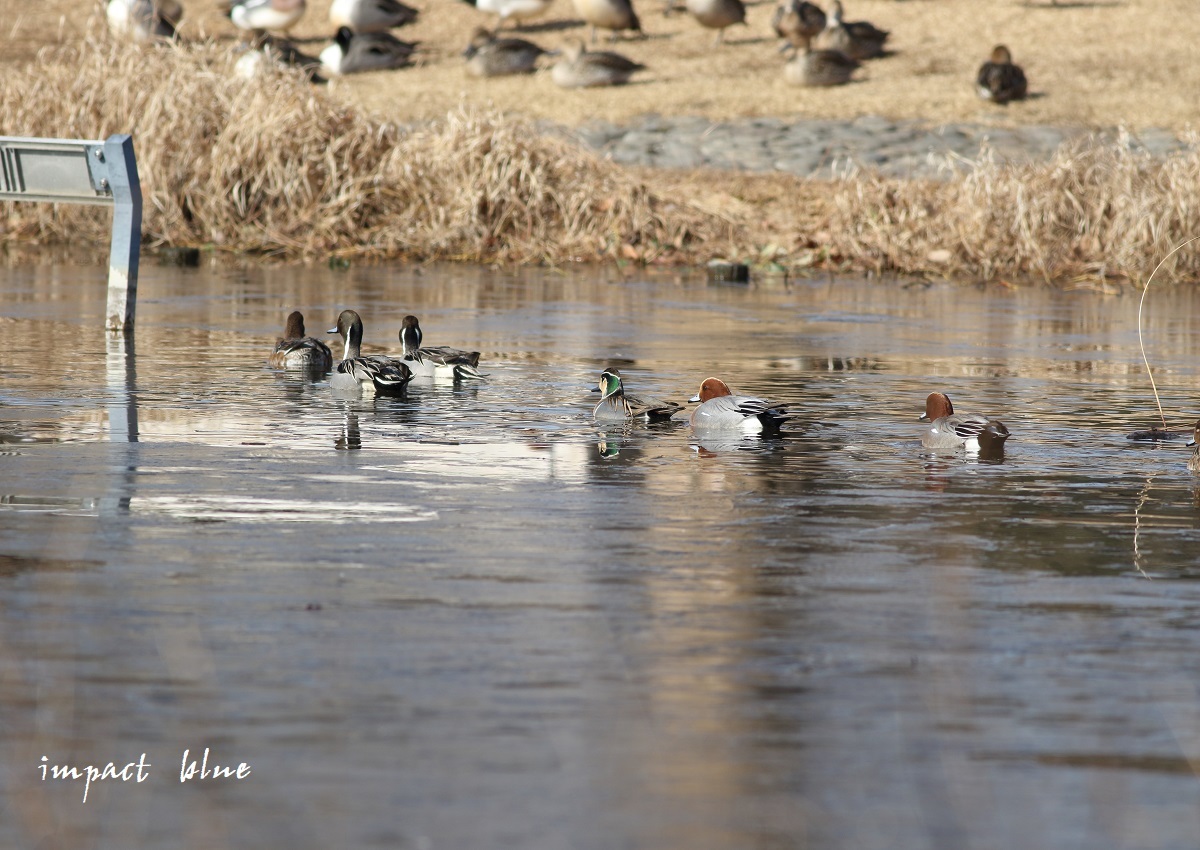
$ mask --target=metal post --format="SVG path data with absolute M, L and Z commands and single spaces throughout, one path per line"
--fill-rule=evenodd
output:
M 114 202 L 109 267 L 109 278 L 106 327 L 111 331 L 130 331 L 134 325 L 139 262 L 142 215 L 142 197 L 131 135 L 126 134 L 111 135 L 104 143 L 103 155 L 108 167 L 108 179 Z
M 16 200 L 113 205 L 113 213 L 106 326 L 111 331 L 129 331 L 134 324 L 142 216 L 142 198 L 131 136 L 118 133 L 103 141 L 6 137 L 0 136 L 0 200 Z

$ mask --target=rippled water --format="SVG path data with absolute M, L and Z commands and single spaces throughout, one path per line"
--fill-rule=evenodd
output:
M 136 337 L 127 348 L 102 333 L 103 270 L 41 265 L 0 270 L 0 367 L 0 845 L 13 847 L 746 848 L 1194 848 L 1200 840 L 1200 589 L 1200 477 L 1187 472 L 1185 446 L 1129 443 L 1126 433 L 1158 422 L 1138 351 L 1135 295 L 834 280 L 709 287 L 700 276 L 623 277 L 615 271 L 501 271 L 455 267 L 177 269 L 143 266 Z M 488 381 L 413 389 L 408 399 L 334 400 L 326 384 L 269 370 L 264 358 L 291 308 L 303 309 L 311 332 L 329 328 L 343 306 L 363 313 L 368 351 L 393 349 L 401 317 L 418 313 L 428 342 L 481 349 Z M 632 391 L 684 401 L 707 375 L 791 403 L 801 415 L 783 439 L 697 443 L 685 422 L 600 433 L 588 417 L 599 370 L 615 363 Z M 1200 294 L 1165 289 L 1151 293 L 1145 322 L 1156 379 L 1173 428 L 1195 422 Z M 961 408 L 1001 416 L 1014 435 L 1002 462 L 924 451 L 917 442 L 925 393 L 944 388 Z M 41 779 L 40 764 L 124 767 L 147 752 L 146 781 L 84 781 Z M 206 746 L 219 765 L 251 765 L 246 778 L 179 782 L 183 750 L 196 759 Z

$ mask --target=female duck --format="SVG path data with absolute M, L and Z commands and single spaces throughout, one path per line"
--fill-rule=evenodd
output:
M 785 65 L 784 72 L 785 79 L 791 84 L 813 87 L 824 87 L 840 85 L 848 83 L 854 71 L 861 67 L 859 62 L 836 50 L 813 50 L 805 43 L 798 53 Z
M 993 49 L 990 59 L 980 67 L 976 81 L 977 92 L 981 98 L 1000 104 L 1006 104 L 1013 100 L 1023 99 L 1027 93 L 1027 82 L 1023 70 L 1012 62 L 1012 58 L 1007 46 L 998 45 Z
M 270 365 L 276 368 L 301 369 L 324 373 L 329 371 L 333 364 L 332 353 L 326 344 L 320 340 L 306 335 L 303 314 L 299 311 L 292 311 L 287 319 L 283 338 L 277 340 L 275 347 L 269 358 Z
M 637 70 L 642 70 L 646 67 L 614 52 L 605 51 L 591 52 L 587 51 L 582 41 L 575 39 L 562 49 L 562 57 L 555 65 L 551 73 L 552 80 L 561 87 L 568 88 L 593 87 L 624 84 Z
M 380 395 L 402 395 L 413 374 L 403 362 L 383 356 L 362 357 L 360 350 L 363 333 L 363 326 L 360 316 L 354 310 L 344 310 L 338 317 L 337 326 L 327 332 L 340 334 L 345 340 L 343 359 L 336 364 L 330 380 L 332 390 L 357 392 L 365 390 Z
M 844 22 L 842 18 L 843 8 L 840 0 L 832 0 L 827 18 L 826 28 L 820 37 L 819 47 L 840 51 L 852 59 L 862 60 L 880 57 L 884 52 L 884 45 L 890 34 L 889 31 L 880 29 L 865 21 Z
M 669 420 L 675 412 L 684 408 L 681 404 L 648 398 L 641 398 L 625 394 L 621 374 L 615 367 L 602 372 L 597 388 L 592 392 L 602 392 L 602 397 L 593 410 L 593 417 L 597 423 L 617 423 L 639 420 L 652 422 Z
M 452 379 L 457 382 L 463 379 L 481 379 L 485 376 L 477 369 L 480 353 L 455 349 L 444 346 L 422 347 L 421 343 L 423 334 L 416 316 L 408 315 L 403 319 L 399 337 L 402 347 L 402 359 L 414 377 Z
M 699 432 L 738 432 L 746 434 L 777 433 L 784 422 L 794 415 L 787 412 L 786 406 L 756 397 L 735 394 L 725 382 L 711 376 L 702 383 L 699 393 L 689 401 L 701 403 L 691 414 L 690 421 L 693 430 Z
M 931 422 L 931 427 L 922 434 L 922 445 L 928 448 L 965 449 L 971 453 L 988 452 L 1002 453 L 1005 440 L 1011 435 L 1003 423 L 977 414 L 956 414 L 949 398 L 945 393 L 934 392 L 927 397 L 925 413 L 918 419 Z
M 476 29 L 468 46 L 463 54 L 466 59 L 466 69 L 469 74 L 481 78 L 529 73 L 535 70 L 538 59 L 549 52 L 532 42 L 518 38 L 498 38 L 483 27 Z

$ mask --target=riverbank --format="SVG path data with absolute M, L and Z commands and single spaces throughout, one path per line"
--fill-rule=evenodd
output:
M 1134 139 L 1042 125 L 1004 128 L 985 123 L 942 125 L 873 115 L 849 121 L 791 117 L 714 119 L 681 115 L 567 125 L 477 106 L 451 107 L 437 120 L 397 121 L 346 96 L 347 85 L 313 87 L 294 73 L 276 72 L 249 82 L 234 77 L 229 41 L 211 41 L 167 49 L 131 50 L 93 28 L 92 35 L 43 51 L 37 65 L 18 65 L 5 78 L 0 98 L 11 134 L 95 137 L 134 128 L 147 203 L 144 227 L 148 245 L 186 245 L 312 261 L 350 257 L 560 264 L 601 261 L 700 264 L 717 256 L 796 273 L 813 267 L 948 276 L 962 279 L 1141 280 L 1172 247 L 1196 232 L 1200 160 L 1167 128 L 1150 128 Z M 104 239 L 106 218 L 94 211 L 11 204 L 1 230 L 5 239 Z M 1195 280 L 1200 258 L 1186 250 L 1162 279 Z M 611 160 L 642 150 L 641 164 L 673 168 L 624 168 Z M 662 162 L 664 149 L 687 153 L 689 143 L 697 159 Z M 859 156 L 842 158 L 837 145 L 857 139 Z M 786 168 L 771 139 L 788 146 L 794 168 Z M 721 164 L 764 169 L 760 174 L 712 167 Z M 851 158 L 867 168 L 829 167 Z M 916 10 L 931 4 L 888 4 Z M 930 140 L 957 143 L 936 150 Z M 831 180 L 804 179 L 817 171 Z

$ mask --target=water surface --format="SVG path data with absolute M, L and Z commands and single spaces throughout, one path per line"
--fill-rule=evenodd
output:
M 103 269 L 30 265 L 1 269 L 0 437 L 0 845 L 16 847 L 565 848 L 1194 848 L 1200 835 L 1200 590 L 1200 487 L 1183 444 L 1131 444 L 1125 434 L 1158 423 L 1138 350 L 1136 294 L 829 279 L 715 287 L 688 275 L 437 267 L 179 269 L 143 266 L 136 333 L 127 344 L 103 334 Z M 488 381 L 412 388 L 408 399 L 334 399 L 325 382 L 269 370 L 264 360 L 290 309 L 303 309 L 312 333 L 331 327 L 343 306 L 360 310 L 368 352 L 394 350 L 401 317 L 419 314 L 428 342 L 480 349 Z M 617 364 L 631 391 L 684 401 L 707 375 L 791 403 L 799 415 L 783 439 L 698 441 L 685 424 L 598 431 L 588 416 L 599 371 Z M 1154 291 L 1145 318 L 1149 355 L 1172 427 L 1194 423 L 1200 294 Z M 916 418 L 930 389 L 945 389 L 961 409 L 999 415 L 1014 434 L 1002 461 L 922 450 Z M 148 753 L 146 781 L 81 781 L 41 779 L 40 764 L 123 767 Z M 183 750 L 204 751 L 222 765 L 250 764 L 247 778 L 180 782 Z

